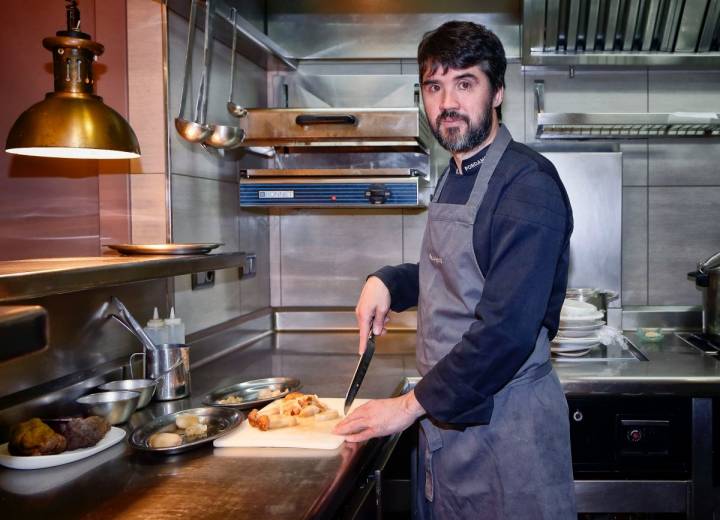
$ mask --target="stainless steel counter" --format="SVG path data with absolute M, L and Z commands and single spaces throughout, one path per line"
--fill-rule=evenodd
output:
M 123 443 L 81 462 L 55 468 L 27 471 L 0 469 L 0 510 L 5 518 L 28 518 L 52 516 L 56 518 L 176 518 L 184 517 L 294 519 L 312 517 L 336 517 L 337 507 L 354 487 L 368 456 L 383 448 L 379 441 L 363 445 L 347 444 L 335 451 L 206 448 L 171 457 L 159 457 L 136 453 Z M 153 405 L 131 417 L 131 427 L 167 412 L 198 406 L 207 391 L 239 381 L 273 375 L 291 375 L 302 379 L 304 390 L 328 397 L 343 396 L 357 360 L 355 333 L 283 333 L 263 338 L 248 347 L 193 368 L 193 398 Z M 561 361 L 554 363 L 568 394 L 632 393 L 656 393 L 710 396 L 720 393 L 720 364 L 670 336 L 661 344 L 638 344 L 648 361 Z M 392 395 L 403 378 L 416 375 L 414 356 L 414 333 L 393 333 L 378 339 L 377 350 L 359 397 L 380 398 Z

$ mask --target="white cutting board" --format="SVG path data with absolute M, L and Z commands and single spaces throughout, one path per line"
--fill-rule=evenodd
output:
M 236 447 L 299 448 L 332 450 L 338 448 L 344 441 L 343 437 L 332 433 L 332 429 L 343 417 L 344 398 L 318 398 L 321 402 L 325 403 L 329 408 L 337 410 L 340 415 L 339 419 L 265 431 L 252 427 L 246 420 L 230 433 L 214 441 L 214 447 Z M 356 399 L 351 407 L 351 411 L 369 400 L 366 399 Z

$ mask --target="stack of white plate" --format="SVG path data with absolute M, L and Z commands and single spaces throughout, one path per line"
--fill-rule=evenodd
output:
M 587 355 L 592 348 L 598 347 L 601 343 L 598 333 L 604 325 L 603 313 L 590 303 L 566 299 L 562 307 L 558 332 L 551 344 L 551 352 L 561 356 L 577 357 Z

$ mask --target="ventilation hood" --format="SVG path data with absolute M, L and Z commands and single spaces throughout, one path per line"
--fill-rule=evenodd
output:
M 719 65 L 720 59 L 720 0 L 523 0 L 523 65 L 533 65 Z

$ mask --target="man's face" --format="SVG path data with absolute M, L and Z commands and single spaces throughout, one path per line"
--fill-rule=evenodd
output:
M 503 88 L 494 93 L 486 74 L 477 66 L 464 69 L 444 69 L 439 65 L 433 73 L 428 72 L 422 80 L 422 87 L 424 107 L 433 133 L 441 145 L 452 153 L 461 153 L 471 151 L 483 142 L 490 132 L 494 109 L 501 104 L 503 97 Z

